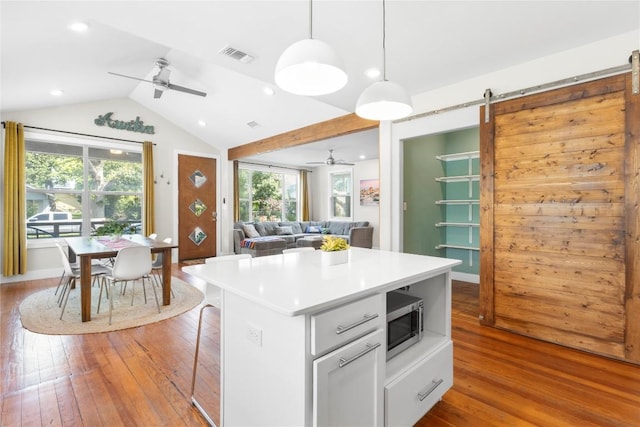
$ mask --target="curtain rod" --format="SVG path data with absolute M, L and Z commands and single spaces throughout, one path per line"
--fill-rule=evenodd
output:
M 610 68 L 563 79 L 526 88 L 498 95 L 494 95 L 489 91 L 490 97 L 488 102 L 502 101 L 535 92 L 556 87 L 579 83 L 601 77 L 624 73 L 632 70 L 632 59 L 634 54 L 637 55 L 637 50 L 631 53 L 633 54 L 629 58 L 629 64 L 626 64 Z M 416 119 L 438 114 L 468 107 L 487 103 L 487 98 L 482 98 L 471 101 L 414 115 L 393 121 L 394 124 L 410 121 Z
M 110 137 L 103 136 L 81 133 L 54 129 L 38 127 L 26 125 L 23 125 L 24 128 L 54 132 L 89 137 L 105 139 L 119 141 L 124 142 L 128 142 L 142 144 L 145 142 L 132 140 Z M 6 122 L 2 121 L 2 127 L 5 128 Z M 153 143 L 154 147 L 157 144 Z
M 313 173 L 313 171 L 308 169 L 302 169 L 283 166 L 267 164 L 256 163 L 243 161 L 239 161 L 239 163 L 253 165 L 260 166 L 264 166 L 269 168 L 273 167 L 276 168 L 293 170 L 300 171 L 305 171 L 309 173 Z

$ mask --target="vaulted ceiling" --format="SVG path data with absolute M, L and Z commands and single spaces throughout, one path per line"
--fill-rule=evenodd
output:
M 302 0 L 276 1 L 69 1 L 0 1 L 1 39 L 0 112 L 7 112 L 127 97 L 156 112 L 197 137 L 222 150 L 353 112 L 358 95 L 377 78 L 366 77 L 365 71 L 373 67 L 382 68 L 382 1 L 316 0 L 313 4 L 313 36 L 332 45 L 345 63 L 349 77 L 347 86 L 335 94 L 317 97 L 296 96 L 279 90 L 274 83 L 274 69 L 279 56 L 290 44 L 309 36 L 309 2 Z M 387 0 L 386 11 L 387 77 L 403 85 L 413 95 L 639 28 L 640 8 L 638 1 L 423 1 Z M 167 90 L 160 99 L 154 99 L 152 84 L 110 75 L 109 71 L 150 80 L 157 70 L 153 62 L 160 56 L 170 61 L 171 83 L 207 92 L 207 98 Z M 322 160 L 335 141 L 329 141 L 310 152 L 301 152 L 299 160 Z M 246 64 L 218 52 L 229 46 L 254 57 Z M 67 26 L 76 21 L 84 21 L 90 26 L 83 34 L 70 31 Z M 343 143 L 344 151 L 336 156 L 352 162 L 359 151 L 349 151 Z M 55 98 L 48 93 L 56 87 L 65 93 Z M 274 89 L 274 95 L 265 95 L 264 88 Z M 276 159 L 286 162 L 283 152 Z

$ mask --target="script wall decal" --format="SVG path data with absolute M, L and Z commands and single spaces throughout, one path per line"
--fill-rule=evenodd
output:
M 135 120 L 125 121 L 112 119 L 113 112 L 109 112 L 105 114 L 99 116 L 93 122 L 98 126 L 107 126 L 111 128 L 125 130 L 133 132 L 143 133 L 150 134 L 155 134 L 154 127 L 155 126 L 145 125 L 143 121 L 137 116 Z

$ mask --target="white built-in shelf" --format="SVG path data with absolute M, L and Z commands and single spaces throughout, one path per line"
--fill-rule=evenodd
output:
M 473 151 L 471 152 L 458 153 L 452 154 L 442 155 L 438 155 L 437 154 L 436 159 L 443 161 L 453 161 L 469 159 L 479 158 L 479 151 Z
M 479 227 L 479 223 L 467 223 L 447 222 L 437 222 L 439 223 L 435 223 L 436 227 Z
M 477 247 L 465 246 L 461 245 L 441 244 L 435 247 L 436 250 L 448 248 L 459 249 L 470 250 L 479 251 L 479 248 Z
M 455 176 L 439 177 L 435 178 L 437 182 L 444 182 L 446 183 L 455 182 L 479 181 L 481 175 L 458 175 L 460 176 Z
M 454 204 L 479 204 L 479 200 L 477 199 L 468 199 L 458 200 L 453 199 L 449 200 L 437 200 L 435 203 L 439 205 Z

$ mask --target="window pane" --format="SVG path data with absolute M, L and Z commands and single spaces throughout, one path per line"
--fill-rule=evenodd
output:
M 351 191 L 352 187 L 351 180 L 351 175 L 350 171 L 345 173 L 335 173 L 331 174 L 331 188 L 332 190 L 330 208 L 330 216 L 336 218 L 351 218 Z
M 113 150 L 80 145 L 72 145 L 28 140 L 24 142 L 26 147 L 27 191 L 26 211 L 27 215 L 27 233 L 29 238 L 60 237 L 84 234 L 89 235 L 108 220 L 124 221 L 136 225 L 136 231 L 141 231 L 141 203 L 143 182 L 142 171 L 142 156 L 140 152 Z M 85 164 L 88 165 L 88 179 L 85 183 Z M 83 218 L 87 229 L 81 229 Z
M 99 191 L 142 192 L 142 166 L 141 153 L 135 153 L 118 150 L 112 150 L 93 148 L 89 148 L 90 165 L 89 172 L 89 189 Z
M 294 221 L 298 219 L 297 207 L 298 189 L 298 178 L 296 173 L 286 174 L 288 173 L 264 171 L 252 169 L 240 168 L 238 173 L 239 193 L 239 203 L 240 221 L 280 221 L 287 220 Z
M 82 147 L 53 144 L 46 144 L 38 142 L 25 141 L 26 153 L 26 179 L 27 189 L 32 189 L 53 190 L 57 189 L 72 190 L 82 190 L 83 186 L 83 174 Z
M 82 231 L 81 195 L 77 194 L 58 194 L 27 191 L 27 239 L 80 236 Z

